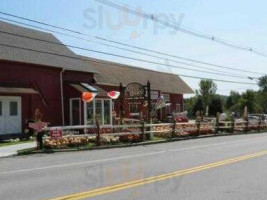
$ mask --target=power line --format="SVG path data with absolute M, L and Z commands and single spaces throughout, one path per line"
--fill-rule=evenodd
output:
M 125 46 L 137 49 L 154 53 L 161 55 L 167 56 L 180 59 L 186 60 L 192 62 L 198 63 L 206 65 L 210 65 L 210 66 L 222 68 L 229 69 L 237 71 L 250 73 L 257 74 L 266 75 L 265 73 L 249 71 L 247 70 L 242 70 L 234 68 L 228 67 L 223 66 L 205 62 L 200 61 L 192 59 L 182 57 L 169 54 L 161 52 L 148 49 L 131 45 L 124 43 L 95 36 L 88 35 L 81 32 L 69 29 L 64 28 L 39 21 L 30 19 L 7 13 L 3 12 L 0 11 L 0 15 L 1 14 L 24 20 L 40 24 L 51 27 L 59 29 L 70 32 L 81 35 L 94 38 L 100 40 L 108 42 Z M 253 77 L 249 77 L 247 78 L 253 79 Z M 82 38 L 79 38 L 74 36 L 75 38 L 80 39 Z M 62 33 L 57 32 L 57 33 L 62 34 Z M 32 25 L 27 25 L 30 26 L 34 26 Z M 18 22 L 16 23 L 20 23 L 22 22 Z M 72 37 L 69 35 L 68 35 L 68 36 Z M 85 40 L 87 39 L 82 39 Z M 118 48 L 120 47 L 115 47 Z
M 29 48 L 15 46 L 13 45 L 1 44 L 0 42 L 0 46 L 8 47 L 10 48 L 14 48 L 22 50 L 24 50 L 41 53 L 57 56 L 61 57 L 65 57 L 79 60 L 88 61 L 102 64 L 111 65 L 108 63 L 106 63 L 102 61 L 98 61 L 89 59 L 85 59 L 78 57 L 74 56 L 70 56 L 62 54 L 60 54 L 44 51 L 37 50 Z M 256 83 L 252 83 L 244 82 L 233 81 L 218 79 L 207 78 L 203 77 L 193 76 L 181 74 L 179 73 L 178 75 L 182 77 L 192 78 L 197 79 L 208 79 L 219 82 L 231 83 L 240 84 L 253 85 L 257 85 Z M 119 64 L 111 63 L 116 66 L 120 66 L 121 68 L 121 64 Z M 142 69 L 142 68 L 138 67 L 136 68 Z M 163 71 L 162 73 L 164 73 Z
M 42 39 L 35 38 L 19 34 L 16 34 L 0 30 L 0 33 L 14 36 L 19 37 L 25 38 L 41 42 L 62 46 L 66 46 L 68 47 L 86 51 L 92 52 L 100 54 L 109 55 L 109 56 L 118 57 L 126 59 L 148 63 L 152 64 L 168 66 L 168 67 L 172 67 L 185 70 L 197 72 L 212 74 L 216 75 L 220 75 L 228 77 L 233 77 L 243 79 L 247 79 L 247 77 L 240 76 L 234 75 L 229 75 L 221 73 L 198 70 L 190 69 L 183 67 L 175 65 L 167 64 L 163 64 L 158 62 L 145 60 L 146 59 L 139 59 L 132 57 L 116 54 L 100 51 L 90 49 L 76 46 L 67 44 L 63 44 L 59 42 L 54 42 Z
M 66 36 L 73 38 L 78 39 L 89 42 L 118 49 L 123 50 L 125 51 L 147 56 L 164 60 L 165 61 L 170 61 L 181 64 L 186 65 L 197 68 L 210 70 L 214 71 L 214 69 L 202 66 L 191 64 L 175 60 L 158 56 L 153 55 L 142 52 L 124 48 L 108 44 L 101 42 L 83 38 L 71 35 L 57 31 L 56 31 L 49 29 L 44 28 L 37 26 L 32 25 L 25 23 L 20 22 L 13 20 L 8 19 L 6 18 L 0 17 L 0 19 L 11 22 L 29 27 L 31 27 L 36 28 L 40 30 L 44 30 L 50 32 L 50 33 L 54 33 Z M 251 79 L 258 79 L 258 77 L 241 76 L 241 75 L 236 74 L 218 70 L 215 71 L 220 72 L 224 73 L 218 75 L 229 75 L 233 77 L 239 77 Z
M 254 50 L 252 47 L 242 46 L 226 40 L 209 34 L 192 31 L 183 27 L 183 26 L 168 22 L 169 21 L 162 20 L 154 15 L 149 13 L 149 14 L 144 12 L 138 11 L 134 9 L 127 8 L 121 5 L 105 0 L 94 0 L 97 2 L 116 9 L 120 10 L 124 12 L 128 12 L 141 17 L 149 19 L 167 27 L 172 28 L 178 31 L 204 39 L 213 41 L 225 46 L 232 48 L 248 51 L 267 58 L 267 54 Z

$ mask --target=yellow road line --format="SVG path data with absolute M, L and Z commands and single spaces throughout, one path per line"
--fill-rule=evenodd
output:
M 125 183 L 121 184 L 117 184 L 112 186 L 100 188 L 85 192 L 78 193 L 57 198 L 51 199 L 49 200 L 79 200 L 93 197 L 126 189 L 144 185 L 155 182 L 173 178 L 188 174 L 194 173 L 205 170 L 213 168 L 230 164 L 242 161 L 253 158 L 259 157 L 267 154 L 267 151 L 263 151 L 252 154 L 250 154 L 235 158 L 225 160 L 208 164 L 179 171 L 176 171 L 171 173 L 160 175 L 138 180 Z

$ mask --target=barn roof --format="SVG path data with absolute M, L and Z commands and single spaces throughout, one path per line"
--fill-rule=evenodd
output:
M 75 53 L 65 46 L 61 45 L 57 45 L 46 42 L 34 40 L 27 38 L 11 35 L 2 32 L 7 32 L 13 34 L 23 35 L 23 36 L 62 44 L 56 37 L 49 33 L 44 32 L 31 29 L 0 21 L 0 35 L 0 60 L 13 61 L 17 62 L 28 63 L 46 66 L 53 67 L 64 68 L 68 70 L 90 72 L 94 73 L 95 71 L 91 68 L 85 65 L 84 61 L 79 59 Z M 10 47 L 12 46 L 20 47 L 18 48 Z M 31 49 L 35 51 L 33 51 L 25 49 Z M 4 45 L 10 45 L 8 46 L 2 46 Z M 48 53 L 42 53 L 44 52 L 50 52 Z M 52 55 L 56 53 L 58 55 Z M 58 56 L 63 55 L 65 56 Z
M 183 94 L 189 94 L 194 92 L 178 75 L 174 74 L 155 71 L 133 66 L 126 65 L 113 62 L 95 59 L 81 56 L 81 58 L 87 59 L 88 67 L 93 68 L 100 73 L 94 75 L 96 81 L 98 85 L 104 85 L 119 86 L 120 82 L 125 86 L 132 82 L 137 82 L 143 85 L 146 85 L 148 80 L 150 81 L 152 90 L 159 90 L 166 93 Z

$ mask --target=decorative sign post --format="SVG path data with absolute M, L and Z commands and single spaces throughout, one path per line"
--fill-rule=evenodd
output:
M 120 119 L 122 123 L 123 113 L 124 115 L 123 108 L 123 101 L 126 99 L 131 102 L 146 101 L 147 103 L 147 122 L 150 123 L 151 119 L 151 112 L 152 108 L 151 103 L 151 89 L 150 82 L 148 81 L 146 86 L 144 86 L 136 82 L 130 83 L 126 86 L 124 90 L 122 84 L 120 84 Z
M 144 99 L 145 95 L 145 90 L 143 86 L 141 84 L 137 83 L 131 83 L 126 86 L 124 94 L 127 99 L 132 100 L 137 100 Z
M 148 96 L 147 94 L 148 102 L 148 120 L 147 120 L 150 124 L 151 120 L 151 90 L 150 83 L 148 80 L 147 84 L 147 88 Z
M 122 83 L 120 83 L 119 89 L 120 95 L 121 93 L 120 98 L 120 110 L 119 114 L 120 118 L 120 124 L 122 124 L 123 112 L 124 112 L 123 109 L 123 102 L 124 98 L 123 87 Z
M 43 136 L 44 134 L 43 129 L 45 126 L 46 128 L 49 123 L 45 122 L 37 122 L 35 123 L 29 123 L 28 127 L 29 125 L 29 129 L 30 128 L 37 132 L 37 148 L 39 149 L 43 149 Z

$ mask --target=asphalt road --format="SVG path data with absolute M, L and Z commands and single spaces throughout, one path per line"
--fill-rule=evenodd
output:
M 149 200 L 176 199 L 189 200 L 240 200 L 267 200 L 267 133 L 261 134 L 220 137 L 200 139 L 153 145 L 127 148 L 54 154 L 44 154 L 0 159 L 0 200 L 27 200 L 50 199 L 76 199 L 115 200 L 138 200 L 142 199 Z

